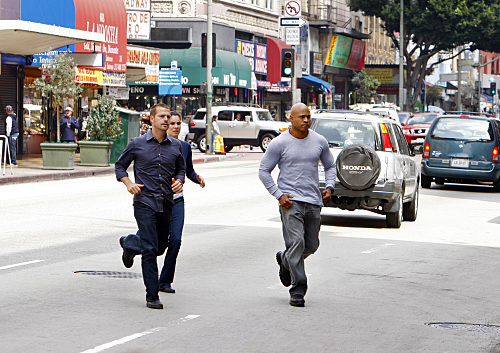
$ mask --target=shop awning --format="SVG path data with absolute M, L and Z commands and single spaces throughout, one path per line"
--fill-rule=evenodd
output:
M 216 50 L 216 67 L 212 68 L 213 85 L 221 87 L 251 88 L 251 68 L 247 58 L 240 54 L 220 50 Z M 201 67 L 201 48 L 197 47 L 186 49 L 160 49 L 160 67 L 164 68 L 170 67 L 172 61 L 177 61 L 178 67 L 182 69 L 183 85 L 188 86 L 198 86 L 206 81 L 206 68 Z
M 104 34 L 49 25 L 19 20 L 2 20 L 0 23 L 0 53 L 19 55 L 31 55 L 48 51 L 68 45 L 85 42 L 92 42 L 96 43 L 103 42 L 105 38 Z
M 325 93 L 330 94 L 330 85 L 329 83 L 314 76 L 310 75 L 302 75 L 302 77 L 298 80 L 302 80 L 306 83 L 313 86 L 318 88 L 324 91 Z

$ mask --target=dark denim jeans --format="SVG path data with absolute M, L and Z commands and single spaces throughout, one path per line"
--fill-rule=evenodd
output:
M 19 134 L 20 133 L 13 133 L 8 138 L 9 147 L 10 151 L 10 155 L 9 157 L 12 164 L 16 165 L 17 163 L 17 141 Z
M 142 254 L 141 260 L 143 280 L 146 287 L 146 301 L 152 301 L 158 300 L 159 285 L 157 259 L 158 254 L 165 249 L 168 239 L 172 206 L 170 202 L 165 202 L 163 206 L 164 212 L 156 212 L 145 204 L 138 202 L 134 202 L 134 214 L 139 230 L 137 234 L 131 234 L 125 239 L 124 246 L 129 252 L 135 255 Z
M 285 267 L 289 269 L 292 281 L 292 285 L 289 291 L 292 294 L 300 294 L 305 295 L 307 291 L 307 279 L 305 271 L 304 260 L 318 249 L 319 245 L 319 234 L 321 223 L 320 206 L 298 201 L 293 201 L 292 206 L 287 209 L 280 207 L 280 212 L 282 223 L 282 228 L 286 249 L 282 255 L 282 261 Z
M 165 258 L 163 267 L 160 276 L 160 288 L 170 286 L 174 279 L 175 268 L 176 266 L 176 261 L 180 248 L 185 214 L 184 201 L 183 197 L 174 200 L 174 204 L 172 208 L 172 212 L 170 224 L 170 231 L 168 243 L 168 249 Z

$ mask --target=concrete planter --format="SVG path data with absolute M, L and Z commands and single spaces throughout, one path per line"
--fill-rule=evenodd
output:
M 99 166 L 106 167 L 110 165 L 110 153 L 113 143 L 112 141 L 89 141 L 83 140 L 78 143 L 80 150 L 80 156 L 81 166 Z
M 43 169 L 68 170 L 74 170 L 74 164 L 75 152 L 78 145 L 75 143 L 54 143 L 44 142 L 40 144 L 42 152 L 43 164 Z

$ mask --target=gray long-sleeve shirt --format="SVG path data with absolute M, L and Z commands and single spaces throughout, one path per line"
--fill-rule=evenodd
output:
M 310 129 L 308 135 L 305 139 L 298 139 L 292 136 L 289 131 L 284 132 L 280 135 L 271 141 L 266 152 L 261 161 L 259 169 L 259 177 L 269 192 L 271 194 L 278 199 L 284 194 L 289 194 L 293 196 L 292 201 L 300 201 L 321 206 L 323 205 L 322 196 L 319 187 L 319 173 L 318 169 L 319 161 L 323 164 L 325 171 L 326 187 L 334 187 L 336 176 L 336 170 L 334 158 L 329 148 L 328 142 L 324 137 Z M 276 186 L 271 174 L 277 164 L 280 171 Z

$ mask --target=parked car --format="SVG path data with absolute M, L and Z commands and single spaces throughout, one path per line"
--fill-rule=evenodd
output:
M 407 141 L 410 146 L 411 150 L 417 153 L 420 153 L 424 143 L 427 132 L 432 122 L 439 114 L 437 113 L 418 113 L 410 116 L 405 126 L 403 131 L 405 135 Z
M 271 140 L 288 129 L 289 123 L 274 120 L 268 110 L 255 105 L 245 104 L 230 103 L 222 105 L 214 105 L 212 108 L 212 115 L 218 117 L 218 125 L 224 140 L 225 151 L 228 152 L 235 146 L 246 145 L 260 146 L 264 153 Z M 206 108 L 201 108 L 196 113 L 191 120 L 189 126 L 189 131 L 199 150 L 204 153 L 206 150 Z
M 403 220 L 412 221 L 416 220 L 418 208 L 419 184 L 419 174 L 418 166 L 412 158 L 408 144 L 398 122 L 386 117 L 369 114 L 360 114 L 345 112 L 338 113 L 330 112 L 315 114 L 311 129 L 322 135 L 327 139 L 336 160 L 337 178 L 331 201 L 327 206 L 352 211 L 358 209 L 366 210 L 386 216 L 386 223 L 388 227 L 399 228 Z M 321 188 L 325 188 L 324 173 L 319 183 Z
M 433 181 L 441 185 L 445 183 L 475 183 L 492 185 L 495 191 L 500 191 L 500 166 L 499 159 L 500 137 L 500 121 L 491 117 L 472 115 L 468 116 L 463 115 L 441 115 L 435 119 L 430 128 L 425 140 L 421 166 L 421 184 L 423 188 L 430 188 Z

